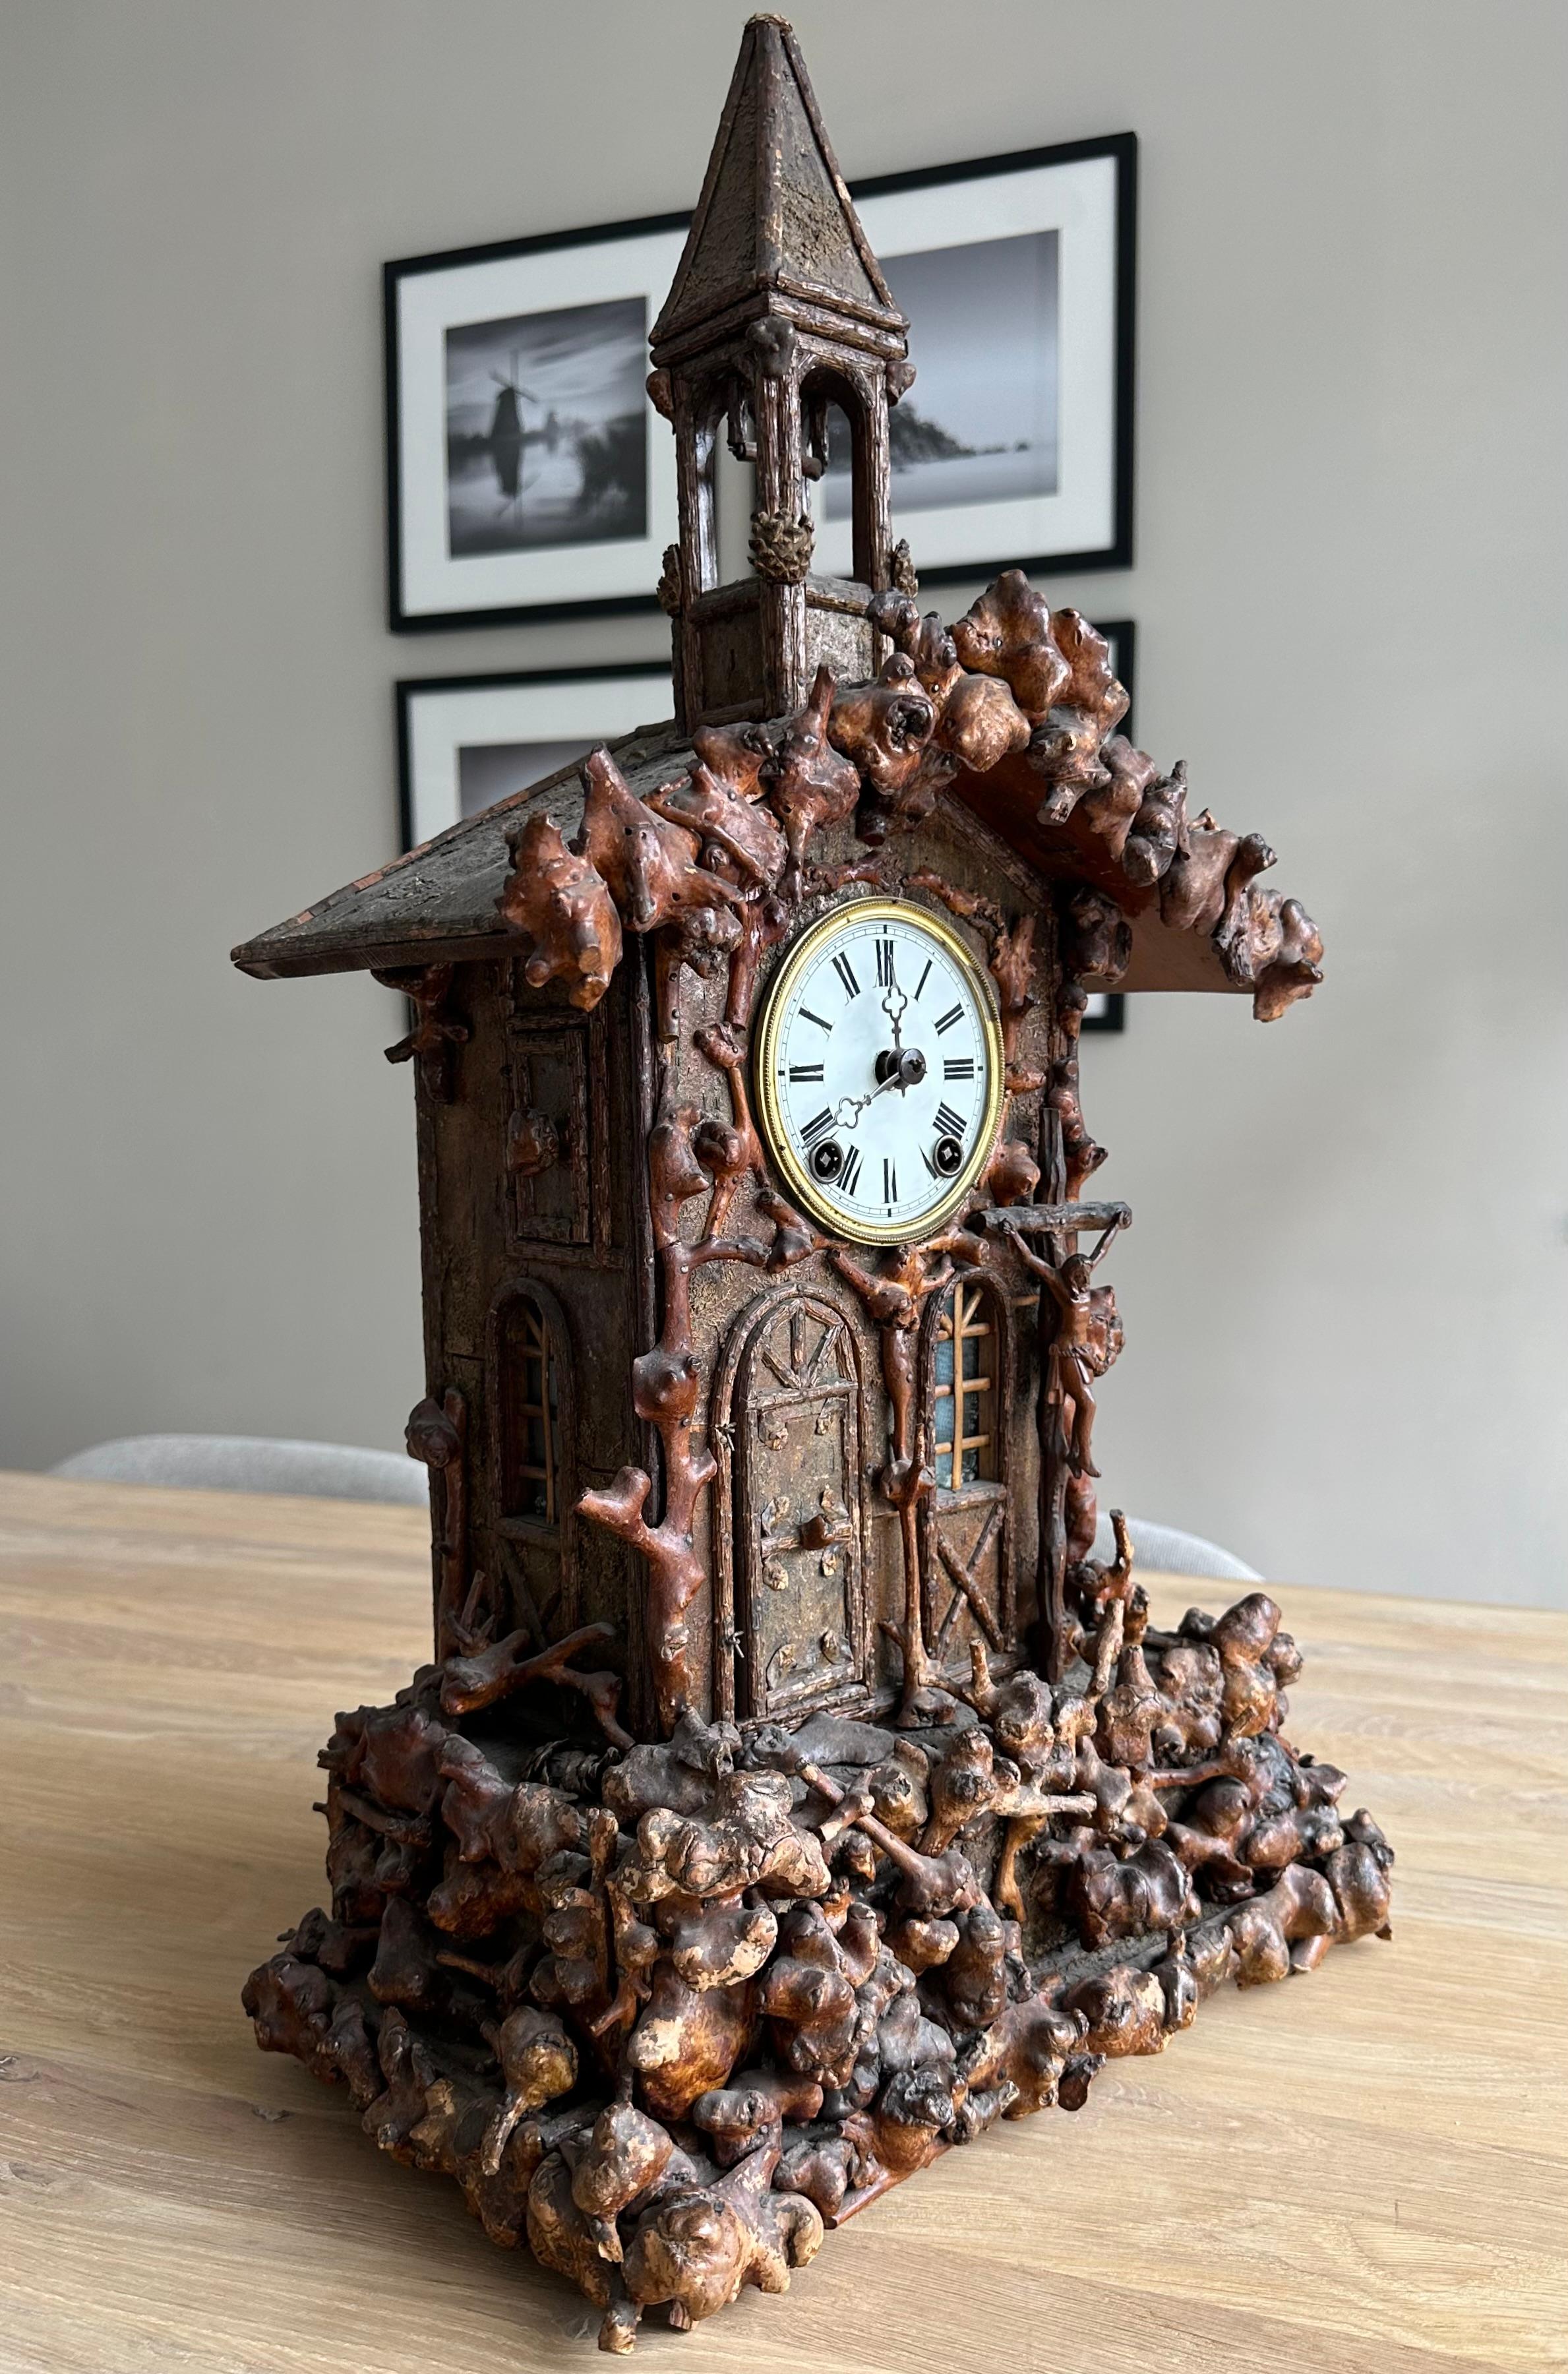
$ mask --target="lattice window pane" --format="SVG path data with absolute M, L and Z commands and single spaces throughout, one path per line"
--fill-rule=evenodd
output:
M 939 1318 L 932 1399 L 934 1465 L 939 1488 L 953 1488 L 958 1484 L 994 1479 L 998 1472 L 992 1410 L 995 1392 L 997 1336 L 986 1288 L 959 1282 L 948 1292 Z

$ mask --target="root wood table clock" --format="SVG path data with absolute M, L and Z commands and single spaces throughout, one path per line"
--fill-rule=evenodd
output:
M 1277 1980 L 1387 1922 L 1389 1849 L 1369 1815 L 1340 1810 L 1343 1776 L 1286 1743 L 1283 1692 L 1301 1659 L 1267 1595 L 1154 1629 L 1118 1522 L 1115 1560 L 1095 1558 L 1094 1393 L 1122 1338 L 1103 1262 L 1130 1214 L 1085 1192 L 1103 1157 L 1079 1108 L 1078 1027 L 1094 988 L 1239 991 L 1270 1021 L 1317 982 L 1321 941 L 1301 907 L 1257 887 L 1272 852 L 1189 808 L 1187 785 L 1117 733 L 1127 701 L 1094 629 L 1008 571 L 953 626 L 919 611 L 909 553 L 890 537 L 887 414 L 912 379 L 899 315 L 845 192 L 789 27 L 766 16 L 749 24 L 685 253 L 652 337 L 652 394 L 677 442 L 681 530 L 660 590 L 673 621 L 677 715 L 471 819 L 235 952 L 261 978 L 366 967 L 409 993 L 418 1137 L 427 1389 L 408 1427 L 432 1483 L 434 1655 L 391 1705 L 342 1713 L 324 1752 L 331 1909 L 310 1911 L 244 1990 L 260 2041 L 347 2086 L 382 2149 L 456 2180 L 494 2240 L 528 2246 L 603 2309 L 603 2345 L 628 2349 L 646 2309 L 687 2327 L 753 2286 L 781 2291 L 833 2227 L 998 2120 L 1078 2105 L 1106 2058 L 1158 2051 L 1215 1987 Z M 831 405 L 853 439 L 854 578 L 814 577 L 806 481 L 823 467 Z M 752 576 L 717 583 L 714 450 L 720 434 L 756 469 Z

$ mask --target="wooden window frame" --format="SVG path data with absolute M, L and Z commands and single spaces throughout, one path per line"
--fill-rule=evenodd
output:
M 942 1295 L 933 1329 L 930 1394 L 931 1463 L 939 1489 L 957 1493 L 1000 1484 L 1002 1464 L 1000 1389 L 1002 1370 L 1003 1336 L 995 1296 L 989 1286 L 960 1277 Z M 992 1347 L 989 1371 L 972 1380 L 964 1373 L 964 1346 L 989 1340 Z M 966 1430 L 965 1403 L 971 1393 L 986 1396 L 982 1431 L 972 1435 Z M 954 1377 L 950 1385 L 936 1377 L 937 1346 L 949 1340 L 953 1346 Z M 952 1403 L 953 1438 L 945 1443 L 940 1438 L 938 1420 L 942 1403 Z M 976 1477 L 965 1476 L 964 1457 L 971 1450 L 989 1454 Z M 979 1324 L 968 1323 L 978 1313 Z
M 570 1335 L 558 1299 L 537 1279 L 524 1278 L 510 1282 L 497 1298 L 491 1310 L 489 1374 L 495 1517 L 497 1530 L 506 1538 L 564 1545 L 576 1497 L 574 1446 L 575 1430 Z M 507 1339 L 517 1305 L 524 1305 L 540 1341 L 542 1404 L 514 1402 L 515 1384 Z M 530 1415 L 543 1416 L 544 1467 L 527 1463 L 513 1472 L 509 1463 L 514 1427 Z M 521 1513 L 512 1506 L 509 1487 L 519 1476 L 539 1475 L 545 1485 L 545 1513 Z M 556 1393 L 553 1423 L 549 1399 L 552 1382 Z

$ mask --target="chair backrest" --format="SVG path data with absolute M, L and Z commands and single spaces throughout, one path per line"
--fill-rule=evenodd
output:
M 427 1501 L 427 1471 L 405 1454 L 368 1448 L 285 1439 L 167 1434 L 122 1439 L 98 1444 L 61 1461 L 48 1472 L 60 1477 L 201 1488 L 287 1494 L 424 1506 Z
M 1262 1580 L 1256 1570 L 1214 1543 L 1181 1530 L 1149 1521 L 1129 1520 L 1135 1570 L 1177 1573 L 1255 1584 Z M 1096 1534 L 1095 1557 L 1107 1560 L 1114 1556 L 1114 1540 L 1108 1517 L 1101 1515 Z

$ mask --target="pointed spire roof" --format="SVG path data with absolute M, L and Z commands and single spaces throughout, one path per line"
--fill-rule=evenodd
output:
M 686 244 L 650 340 L 656 358 L 661 346 L 759 296 L 788 296 L 830 309 L 902 343 L 908 325 L 891 296 L 838 170 L 791 27 L 778 16 L 757 16 L 748 22 Z

